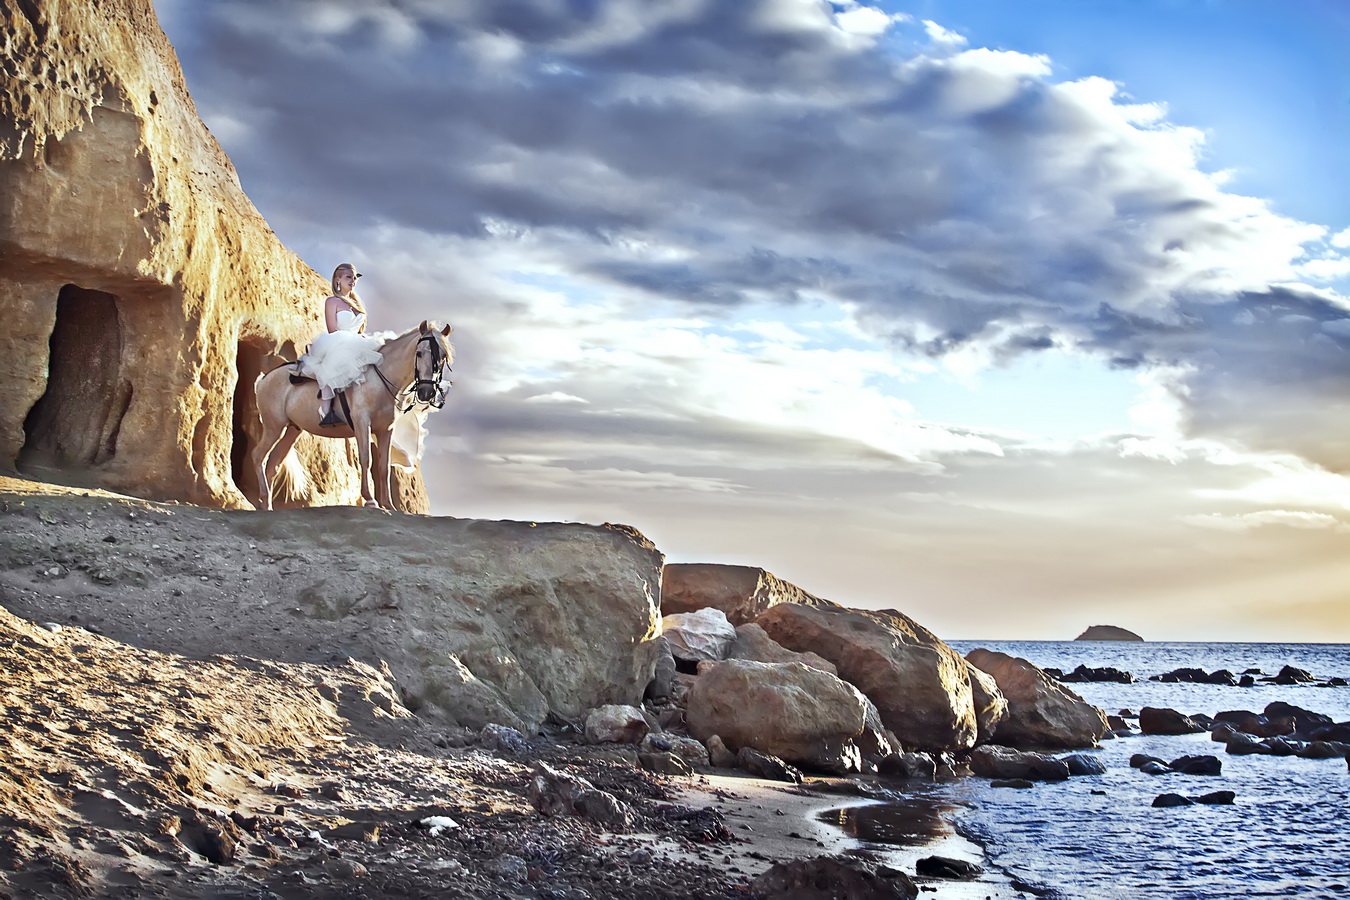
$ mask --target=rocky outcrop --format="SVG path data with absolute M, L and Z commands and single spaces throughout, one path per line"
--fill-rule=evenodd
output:
M 0 5 L 0 318 L 0 471 L 21 471 L 45 481 L 102 487 L 143 497 L 247 508 L 258 488 L 246 460 L 261 432 L 251 389 L 256 375 L 300 351 L 322 327 L 320 305 L 329 283 L 280 243 L 244 193 L 231 163 L 196 114 L 173 49 L 158 25 L 150 0 L 114 0 L 102 3 L 16 3 Z M 358 481 L 348 442 L 304 435 L 295 447 L 300 465 L 278 505 L 350 503 L 358 499 Z M 428 503 L 420 478 L 395 472 L 393 491 L 398 508 L 425 513 Z M 384 323 L 375 309 L 374 325 L 399 331 L 416 323 Z
M 736 631 L 721 611 L 714 608 L 706 608 L 694 612 L 665 615 L 662 620 L 662 632 L 675 661 L 693 664 L 704 661 L 718 661 L 726 657 L 737 636 Z
M 709 607 L 720 609 L 734 626 L 752 621 L 771 606 L 785 602 L 811 606 L 829 606 L 834 604 L 815 596 L 761 568 L 747 566 L 712 564 L 668 564 L 664 568 L 661 599 L 663 615 L 690 612 Z
M 1024 659 L 984 649 L 975 649 L 966 658 L 975 666 L 993 677 L 1008 704 L 1008 717 L 994 732 L 993 741 L 1015 747 L 1074 748 L 1095 746 L 1109 728 L 1104 713 L 1058 683 L 1038 667 Z
M 800 653 L 786 649 L 770 638 L 760 625 L 749 623 L 735 627 L 736 637 L 727 654 L 727 658 L 742 659 L 768 663 L 797 662 L 819 669 L 833 675 L 837 675 L 837 670 L 834 664 L 812 652 Z
M 1142 642 L 1144 638 L 1126 629 L 1111 625 L 1094 625 L 1089 627 L 1074 640 L 1083 641 L 1131 641 Z
M 791 650 L 816 653 L 836 664 L 839 677 L 856 686 L 874 702 L 885 726 L 893 731 L 905 748 L 932 750 L 968 748 L 976 742 L 978 731 L 969 664 L 936 636 L 899 612 L 846 609 L 838 606 L 812 607 L 788 603 L 773 606 L 755 621 L 776 641 Z
M 710 666 L 700 675 L 688 694 L 686 713 L 690 734 L 703 741 L 717 734 L 733 752 L 746 747 L 781 758 L 788 763 L 833 771 L 856 771 L 859 767 L 859 752 L 853 741 L 862 733 L 866 719 L 866 700 L 856 688 L 821 670 L 799 663 L 761 663 L 745 660 L 728 660 Z
M 406 516 L 356 508 L 334 507 L 266 513 L 214 510 L 90 497 L 39 497 L 4 491 L 0 483 L 0 591 L 11 611 L 29 618 L 81 624 L 128 643 L 204 658 L 221 652 L 288 662 L 325 662 L 349 658 L 388 666 L 406 705 L 423 718 L 477 729 L 492 721 L 532 734 L 550 713 L 578 722 L 595 706 L 638 703 L 654 669 L 661 555 L 643 536 L 621 526 L 499 522 Z

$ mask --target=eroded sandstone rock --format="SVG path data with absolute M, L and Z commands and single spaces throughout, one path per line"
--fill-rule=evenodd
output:
M 1008 703 L 1008 717 L 994 732 L 993 741 L 1015 747 L 1076 748 L 1095 746 L 1108 729 L 1105 713 L 1058 683 L 1028 660 L 980 648 L 967 653 L 967 659 L 978 668 L 992 676 Z
M 711 666 L 691 687 L 686 712 L 690 734 L 703 741 L 717 734 L 733 751 L 748 747 L 780 758 L 789 763 L 837 771 L 857 771 L 860 753 L 853 741 L 862 733 L 866 717 L 866 700 L 856 688 L 825 672 L 800 663 L 761 663 L 745 660 L 727 660 Z
M 655 594 L 662 556 L 641 534 L 621 526 L 499 522 L 395 515 L 346 506 L 258 513 L 80 497 L 15 497 L 0 510 L 0 582 L 14 612 L 42 621 L 75 619 L 113 637 L 153 649 L 202 657 L 224 652 L 286 662 L 323 662 L 351 658 L 388 667 L 408 708 L 439 724 L 477 729 L 494 722 L 532 736 L 550 712 L 576 722 L 595 706 L 638 703 L 653 672 L 658 624 Z M 73 571 L 63 577 L 82 586 L 53 606 L 44 571 L 55 541 Z M 100 540 L 113 519 L 124 539 L 115 545 Z M 124 585 L 135 585 L 136 604 L 121 605 Z M 203 573 L 234 572 L 229 583 Z M 134 533 L 126 529 L 129 515 L 137 516 Z
M 976 743 L 977 723 L 969 667 L 962 657 L 922 626 L 898 612 L 846 609 L 838 606 L 814 607 L 786 603 L 773 606 L 756 620 L 774 640 L 793 651 L 814 652 L 836 664 L 840 678 L 856 686 L 874 702 L 886 727 L 892 730 L 906 748 L 932 750 L 967 748 Z
M 256 376 L 284 359 L 292 359 L 323 326 L 320 305 L 330 286 L 279 241 L 241 189 L 234 167 L 196 114 L 172 47 L 158 25 L 150 0 L 118 0 L 102 3 L 3 4 L 0 15 L 0 284 L 0 471 L 20 469 L 40 480 L 102 487 L 138 496 L 244 508 L 256 497 L 257 483 L 246 461 L 261 429 L 251 391 Z M 350 503 L 358 499 L 358 483 L 348 441 L 303 436 L 295 449 L 299 465 L 279 505 Z M 429 505 L 420 478 L 396 472 L 392 492 L 399 508 L 425 513 Z M 416 324 L 383 321 L 374 309 L 373 327 L 401 330 Z
M 786 648 L 771 639 L 760 625 L 752 623 L 735 626 L 736 638 L 727 652 L 727 658 L 743 659 L 768 663 L 797 662 L 819 669 L 833 675 L 837 675 L 837 669 L 834 664 L 815 653 L 799 653 Z
M 664 569 L 662 589 L 662 615 L 690 612 L 709 607 L 721 610 L 733 625 L 741 625 L 751 621 L 771 606 L 786 602 L 811 606 L 834 605 L 758 567 L 714 564 L 668 564 Z

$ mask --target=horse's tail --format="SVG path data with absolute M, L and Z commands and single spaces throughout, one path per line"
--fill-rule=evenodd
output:
M 300 501 L 306 499 L 309 493 L 308 476 L 306 467 L 302 464 L 293 447 L 278 470 L 275 477 L 274 490 L 280 492 L 276 495 L 285 503 Z
M 308 498 L 309 490 L 309 482 L 307 470 L 292 447 L 287 453 L 273 480 L 273 496 L 285 503 L 302 501 Z M 260 374 L 255 380 L 254 389 L 256 398 L 260 386 L 266 377 L 291 364 L 283 364 Z

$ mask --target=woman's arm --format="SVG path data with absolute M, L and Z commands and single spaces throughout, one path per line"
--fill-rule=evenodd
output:
M 337 319 L 337 313 L 341 310 L 348 308 L 347 304 L 340 298 L 336 296 L 329 296 L 325 302 L 325 323 L 327 331 L 331 333 L 339 330 Z

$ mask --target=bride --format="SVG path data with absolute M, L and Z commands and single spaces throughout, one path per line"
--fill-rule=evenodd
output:
M 348 424 L 333 406 L 335 392 L 364 381 L 369 367 L 382 361 L 377 341 L 365 334 L 366 312 L 354 290 L 357 279 L 361 277 L 350 263 L 342 263 L 334 270 L 331 280 L 333 294 L 325 300 L 325 322 L 327 331 L 318 335 L 303 358 L 303 371 L 315 378 L 320 387 L 320 426 L 335 427 Z

